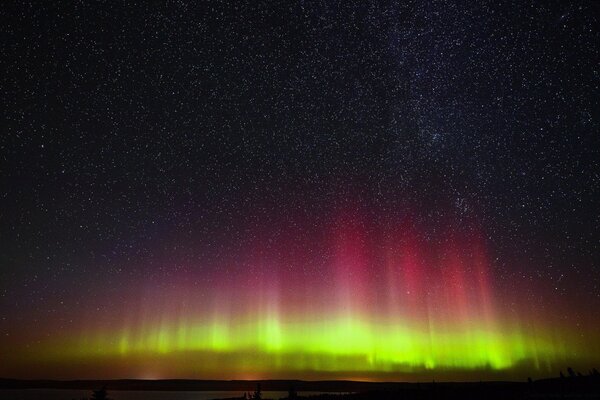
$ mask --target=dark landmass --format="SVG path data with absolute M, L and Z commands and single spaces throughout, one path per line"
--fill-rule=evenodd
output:
M 132 379 L 118 380 L 75 380 L 69 381 L 0 379 L 0 389 L 70 389 L 91 390 L 104 387 L 109 391 L 130 390 L 165 391 L 236 391 L 252 393 L 259 383 L 263 391 L 281 391 L 298 393 L 297 399 L 326 400 L 411 399 L 499 399 L 600 398 L 600 377 L 596 375 L 543 379 L 534 381 L 516 382 L 491 381 L 485 382 L 432 382 L 412 383 L 344 381 L 340 380 L 328 381 L 272 380 L 253 381 L 241 380 L 224 381 L 220 380 L 136 380 Z M 329 392 L 331 393 L 304 397 L 301 392 Z

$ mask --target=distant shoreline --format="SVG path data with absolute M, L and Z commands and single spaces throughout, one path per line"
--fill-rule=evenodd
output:
M 536 398 L 557 398 L 557 396 L 567 396 L 571 398 L 600 398 L 600 374 L 596 374 L 523 381 L 447 382 L 423 382 L 419 383 L 346 381 L 342 380 L 316 381 L 290 380 L 190 380 L 183 379 L 149 380 L 124 379 L 120 380 L 34 380 L 0 379 L 0 390 L 25 390 L 30 389 L 53 390 L 96 390 L 103 387 L 109 392 L 128 391 L 173 392 L 227 392 L 252 393 L 259 387 L 265 394 L 269 392 L 280 392 L 295 393 L 293 398 L 317 400 L 385 400 L 435 398 L 470 399 L 480 399 L 485 398 L 489 400 L 515 398 L 531 399 Z M 303 398 L 302 393 L 319 393 Z M 226 400 L 237 399 L 229 396 Z

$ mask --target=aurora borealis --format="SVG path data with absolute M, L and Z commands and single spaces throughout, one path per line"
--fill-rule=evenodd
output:
M 139 5 L 81 4 L 9 5 L 1 12 L 10 40 L 3 46 L 7 116 L 1 139 L 0 256 L 0 377 L 36 379 L 118 379 L 122 378 L 440 380 L 518 379 L 554 376 L 569 366 L 585 372 L 600 365 L 600 275 L 599 271 L 600 216 L 598 66 L 598 7 L 590 2 L 452 4 L 414 1 L 373 4 L 322 2 Z
M 73 365 L 98 363 L 97 375 L 105 363 L 125 375 L 138 377 L 185 376 L 190 373 L 209 378 L 252 378 L 293 374 L 300 376 L 351 377 L 365 379 L 389 376 L 423 377 L 435 372 L 440 376 L 469 376 L 465 372 L 487 370 L 477 376 L 504 377 L 513 369 L 529 369 L 541 374 L 550 373 L 566 362 L 587 360 L 584 351 L 597 345 L 578 335 L 528 304 L 524 306 L 517 288 L 502 295 L 497 292 L 485 239 L 476 227 L 466 224 L 461 231 L 453 230 L 451 223 L 435 238 L 426 235 L 410 220 L 386 222 L 389 228 L 384 228 L 357 212 L 343 211 L 330 216 L 330 226 L 313 228 L 309 233 L 298 227 L 278 233 L 279 241 L 259 236 L 247 242 L 242 254 L 224 262 L 201 288 L 193 280 L 195 267 L 184 268 L 165 282 L 148 282 L 130 287 L 129 308 L 111 311 L 98 321 L 83 318 L 80 325 L 65 335 L 42 341 L 33 348 L 40 364 L 54 364 L 69 372 Z M 318 274 L 304 268 L 320 264 Z M 88 310 L 83 314 L 97 317 L 99 313 Z M 227 376 L 222 373 L 223 365 L 227 366 Z M 303 241 L 293 240 L 301 237 L 312 239 Z

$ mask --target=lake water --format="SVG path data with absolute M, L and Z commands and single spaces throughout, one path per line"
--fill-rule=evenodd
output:
M 233 391 L 108 391 L 108 397 L 113 400 L 205 400 L 231 398 L 236 397 L 241 398 L 245 392 Z M 0 399 L 5 400 L 71 400 L 90 399 L 92 392 L 88 390 L 41 389 L 0 389 Z M 263 391 L 262 394 L 263 399 L 278 399 L 287 397 L 288 392 L 268 391 Z M 299 392 L 299 395 L 307 396 L 320 394 L 324 392 Z

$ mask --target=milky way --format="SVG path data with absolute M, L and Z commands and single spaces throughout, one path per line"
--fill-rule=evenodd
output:
M 600 279 L 599 264 L 600 223 L 599 8 L 594 2 L 508 2 L 448 4 L 444 2 L 300 2 L 267 5 L 253 2 L 146 4 L 7 4 L 0 12 L 7 38 L 2 41 L 2 93 L 5 109 L 0 140 L 0 354 L 0 376 L 32 378 L 233 378 L 480 379 L 556 376 L 569 365 L 584 372 L 600 364 Z

